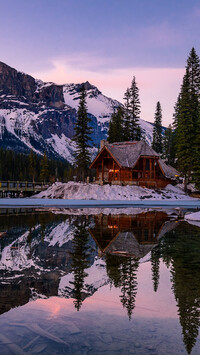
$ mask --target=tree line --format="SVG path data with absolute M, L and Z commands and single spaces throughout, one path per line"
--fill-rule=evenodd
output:
M 187 59 L 184 76 L 182 82 L 179 95 L 175 104 L 172 124 L 165 131 L 164 137 L 162 134 L 162 126 L 161 122 L 162 118 L 162 112 L 160 103 L 157 103 L 154 125 L 152 146 L 162 157 L 167 163 L 177 168 L 181 172 L 184 179 L 184 186 L 187 191 L 187 184 L 191 182 L 195 183 L 198 189 L 200 186 L 200 60 L 194 48 L 192 48 Z
M 5 181 L 9 180 L 12 181 L 33 181 L 40 182 L 49 181 L 53 182 L 57 180 L 65 181 L 72 180 L 74 174 L 74 170 L 71 166 L 67 161 L 63 161 L 48 159 L 48 158 L 45 152 L 42 157 L 31 150 L 29 155 L 15 152 L 11 150 L 0 148 L 0 180 Z
M 195 182 L 198 187 L 200 187 L 200 59 L 193 47 L 187 60 L 185 73 L 175 107 L 173 122 L 174 132 L 174 144 L 178 167 L 183 174 L 185 179 L 185 188 L 187 183 L 191 181 Z
M 138 141 L 142 139 L 142 133 L 141 128 L 139 124 L 140 113 L 141 111 L 140 107 L 139 90 L 136 81 L 135 76 L 134 76 L 130 87 L 126 91 L 124 95 L 124 106 L 119 106 L 113 113 L 109 124 L 108 137 L 108 142 L 111 143 L 115 142 L 132 141 Z

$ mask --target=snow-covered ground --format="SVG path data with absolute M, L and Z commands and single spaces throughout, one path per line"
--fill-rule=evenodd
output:
M 198 212 L 186 214 L 184 218 L 185 220 L 191 224 L 195 225 L 199 227 L 200 227 L 200 211 L 198 211 Z
M 46 190 L 41 192 L 33 197 L 36 198 L 62 199 L 85 200 L 119 200 L 128 201 L 148 199 L 155 200 L 171 199 L 186 200 L 194 200 L 184 193 L 181 189 L 171 185 L 168 185 L 165 189 L 157 190 L 150 189 L 137 186 L 130 186 L 104 185 L 102 186 L 95 184 L 78 183 L 74 182 L 63 183 L 57 182 L 51 186 Z

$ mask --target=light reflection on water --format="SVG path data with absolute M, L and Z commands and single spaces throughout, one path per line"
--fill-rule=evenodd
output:
M 18 353 L 41 354 L 126 354 L 130 353 L 137 354 L 200 354 L 199 326 L 200 320 L 200 229 L 175 218 L 171 219 L 164 212 L 154 211 L 148 212 L 144 211 L 135 215 L 108 215 L 72 216 L 37 212 L 19 216 L 0 217 L 1 248 L 0 257 L 0 324 L 1 328 L 0 341 L 0 354 Z

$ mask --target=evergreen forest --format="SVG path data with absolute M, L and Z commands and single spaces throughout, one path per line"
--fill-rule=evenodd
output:
M 71 166 L 67 161 L 51 160 L 46 157 L 46 154 L 40 156 L 36 154 L 31 151 L 29 155 L 25 154 L 17 153 L 11 150 L 5 150 L 2 148 L 0 148 L 0 181 L 8 181 L 6 180 L 14 181 L 34 181 L 36 182 L 49 181 L 53 182 L 57 180 L 66 181 L 73 179 L 74 172 Z

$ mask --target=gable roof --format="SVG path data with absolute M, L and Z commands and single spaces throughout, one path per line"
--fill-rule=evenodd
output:
M 118 143 L 106 144 L 106 146 L 112 155 L 115 156 L 121 167 L 126 167 L 130 168 L 134 167 L 136 163 L 140 156 L 155 156 L 159 157 L 158 153 L 155 152 L 146 142 L 142 141 L 135 141 L 133 142 L 128 142 Z
M 131 142 L 118 142 L 109 144 L 107 141 L 99 153 L 90 166 L 91 168 L 99 157 L 104 149 L 106 149 L 117 163 L 118 163 L 121 168 L 133 168 L 138 160 L 142 156 L 146 156 L 159 157 L 158 161 L 161 169 L 163 173 L 166 177 L 173 178 L 177 175 L 180 175 L 178 171 L 172 167 L 164 163 L 159 156 L 159 154 L 152 149 L 146 142 L 142 141 L 135 141 Z

